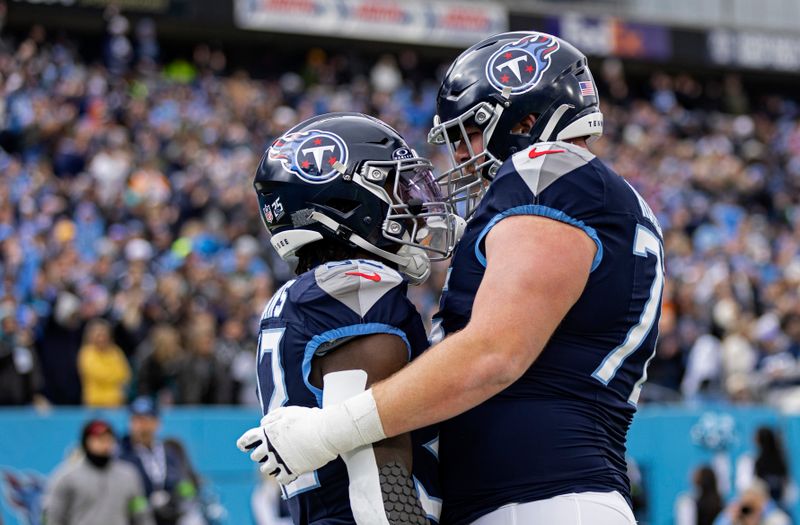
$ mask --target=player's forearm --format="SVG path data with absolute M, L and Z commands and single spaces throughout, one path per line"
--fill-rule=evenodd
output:
M 366 445 L 450 418 L 480 404 L 505 388 L 521 376 L 538 354 L 543 345 L 527 335 L 531 330 L 515 330 L 510 328 L 524 325 L 508 314 L 505 322 L 496 322 L 503 317 L 489 319 L 492 329 L 487 329 L 486 320 L 479 326 L 471 325 L 428 351 L 410 365 L 381 383 L 342 402 L 326 405 L 323 409 L 288 406 L 272 410 L 261 420 L 261 426 L 249 430 L 238 439 L 237 446 L 243 451 L 252 450 L 251 460 L 262 462 L 261 470 L 275 476 L 280 483 L 289 483 L 299 475 L 319 468 L 342 454 Z
M 387 436 L 392 436 L 430 425 L 453 417 L 481 403 L 504 389 L 520 377 L 529 364 L 528 358 L 519 352 L 505 351 L 497 346 L 498 339 L 491 341 L 468 328 L 446 339 L 389 379 L 373 386 L 373 392 L 383 428 Z

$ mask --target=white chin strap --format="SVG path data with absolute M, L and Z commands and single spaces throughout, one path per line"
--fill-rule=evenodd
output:
M 411 246 L 403 245 L 396 254 L 379 248 L 373 245 L 360 236 L 351 232 L 347 240 L 368 252 L 398 265 L 398 270 L 407 276 L 413 285 L 417 285 L 426 281 L 430 274 L 430 261 L 424 250 Z M 340 224 L 323 214 L 315 211 L 310 214 L 309 219 L 319 222 L 334 232 L 339 230 Z M 317 234 L 321 240 L 321 235 Z

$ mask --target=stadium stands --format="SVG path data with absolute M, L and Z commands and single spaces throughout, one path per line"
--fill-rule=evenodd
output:
M 224 53 L 201 47 L 184 61 L 159 64 L 157 41 L 137 39 L 128 52 L 106 53 L 103 65 L 86 59 L 69 38 L 51 38 L 39 27 L 27 37 L 0 49 L 0 278 L 1 359 L 0 401 L 9 404 L 82 402 L 78 358 L 85 326 L 98 317 L 112 322 L 114 339 L 131 362 L 133 373 L 127 394 L 154 393 L 165 403 L 254 403 L 252 366 L 258 317 L 275 286 L 291 277 L 289 269 L 270 251 L 251 190 L 251 174 L 262 152 L 277 134 L 315 113 L 345 109 L 373 114 L 397 127 L 418 150 L 441 166 L 444 158 L 424 141 L 434 110 L 436 71 L 417 69 L 413 51 L 381 58 L 362 75 L 348 75 L 349 55 L 327 55 L 316 48 L 296 69 L 263 81 L 256 72 L 226 71 Z M 647 85 L 631 81 L 616 60 L 606 60 L 595 68 L 606 120 L 606 136 L 593 147 L 649 200 L 664 226 L 667 276 L 660 340 L 643 395 L 644 402 L 687 400 L 765 401 L 783 407 L 800 405 L 797 392 L 800 381 L 800 120 L 796 102 L 778 95 L 749 97 L 737 76 L 703 78 L 655 73 Z M 414 299 L 428 318 L 434 311 L 445 268 L 439 266 L 434 279 L 414 292 Z

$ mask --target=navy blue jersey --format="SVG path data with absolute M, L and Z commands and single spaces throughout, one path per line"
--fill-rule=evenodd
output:
M 617 490 L 630 500 L 625 458 L 626 434 L 634 413 L 648 363 L 654 352 L 664 278 L 662 259 L 662 234 L 652 211 L 633 188 L 587 150 L 564 142 L 540 143 L 506 160 L 470 221 L 454 255 L 436 321 L 447 335 L 463 328 L 470 319 L 473 302 L 485 270 L 484 240 L 491 228 L 508 216 L 537 214 L 581 228 L 598 246 L 584 293 L 567 314 L 534 364 L 511 386 L 474 409 L 440 425 L 441 444 L 440 453 L 444 507 L 441 523 L 464 524 L 505 504 L 539 500 L 566 493 Z
M 408 282 L 399 273 L 376 261 L 354 260 L 324 264 L 287 283 L 275 294 L 266 307 L 262 316 L 257 369 L 258 391 L 263 413 L 285 405 L 312 407 L 322 407 L 322 391 L 310 383 L 311 364 L 313 357 L 336 351 L 338 346 L 356 337 L 381 333 L 392 334 L 402 338 L 407 345 L 409 361 L 419 356 L 428 346 L 426 334 L 421 317 L 406 296 Z M 349 480 L 344 462 L 339 458 L 316 471 L 301 476 L 283 489 L 295 524 L 336 525 L 355 524 L 348 495 Z M 438 437 L 436 428 L 431 427 L 412 432 L 413 460 L 412 473 L 420 501 L 430 519 L 438 521 L 441 505 L 438 488 Z

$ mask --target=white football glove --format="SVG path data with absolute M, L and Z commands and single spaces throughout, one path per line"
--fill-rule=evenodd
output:
M 261 471 L 276 478 L 280 484 L 288 484 L 302 474 L 318 469 L 334 459 L 340 454 L 386 438 L 370 389 L 342 403 L 321 409 L 291 406 L 277 408 L 262 418 L 260 427 L 249 429 L 237 441 L 237 446 L 243 452 L 251 450 L 250 458 L 255 462 L 262 462 Z

